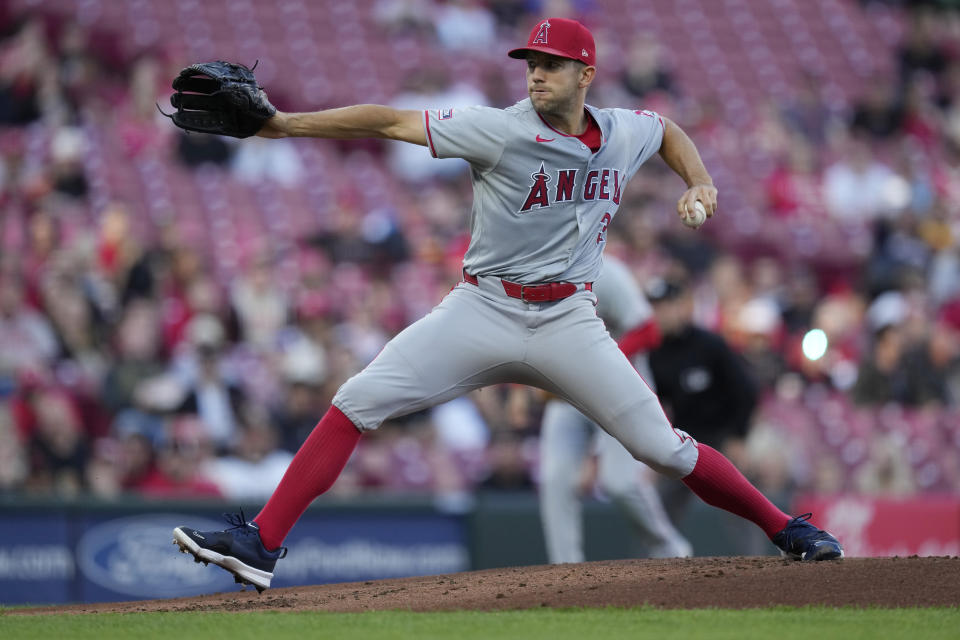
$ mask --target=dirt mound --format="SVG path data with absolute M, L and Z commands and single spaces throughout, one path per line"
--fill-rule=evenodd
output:
M 711 607 L 744 608 L 789 605 L 870 606 L 893 607 L 960 606 L 960 557 L 858 558 L 807 564 L 768 557 L 632 560 L 495 569 L 447 575 L 276 589 L 258 595 L 254 589 L 188 598 L 42 608 L 9 613 L 61 613 L 267 610 L 317 610 L 346 612 L 399 609 L 419 611 L 520 609 L 538 607 L 587 607 L 648 605 L 674 609 Z

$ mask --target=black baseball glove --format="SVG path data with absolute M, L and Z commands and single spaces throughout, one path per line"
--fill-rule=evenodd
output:
M 251 68 L 238 64 L 222 61 L 193 64 L 183 69 L 173 81 L 172 85 L 176 92 L 169 99 L 176 112 L 168 115 L 176 126 L 186 130 L 245 138 L 256 134 L 277 111 L 258 84 Z

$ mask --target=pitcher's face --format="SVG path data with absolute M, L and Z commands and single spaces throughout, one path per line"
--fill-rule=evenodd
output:
M 529 96 L 536 111 L 543 115 L 565 115 L 577 107 L 577 101 L 579 90 L 590 83 L 584 84 L 584 70 L 590 68 L 577 61 L 539 52 L 530 51 L 526 57 L 527 66 L 526 77 Z

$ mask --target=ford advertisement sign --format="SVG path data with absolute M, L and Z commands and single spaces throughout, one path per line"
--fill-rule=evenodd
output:
M 203 565 L 192 561 L 192 557 L 179 554 L 172 542 L 172 529 L 187 522 L 200 530 L 225 529 L 224 525 L 214 520 L 173 514 L 156 514 L 135 516 L 107 521 L 92 527 L 83 533 L 76 546 L 76 559 L 78 568 L 84 579 L 112 594 L 128 599 L 185 596 L 222 591 L 234 585 L 232 577 L 224 571 L 212 571 Z
M 211 513 L 131 512 L 112 514 L 74 509 L 21 512 L 0 507 L 0 605 L 119 601 L 188 596 L 241 589 L 226 571 L 193 562 L 192 556 L 181 554 L 172 542 L 172 528 L 184 524 L 203 530 L 220 530 L 229 525 Z M 274 587 L 459 572 L 470 569 L 465 518 L 421 509 L 408 512 L 394 509 L 386 512 L 373 508 L 351 510 L 334 514 L 307 511 L 287 540 L 288 556 L 276 566 Z

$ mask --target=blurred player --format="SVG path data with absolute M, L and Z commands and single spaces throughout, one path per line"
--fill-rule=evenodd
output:
M 650 558 L 689 557 L 693 548 L 669 521 L 654 484 L 652 470 L 638 462 L 621 444 L 567 402 L 552 397 L 545 405 L 540 440 L 540 508 L 548 558 L 551 563 L 584 562 L 583 522 L 580 495 L 580 470 L 593 451 L 597 459 L 597 482 L 603 493 L 616 503 L 641 535 Z M 597 313 L 622 350 L 647 381 L 651 380 L 645 353 L 659 341 L 659 332 L 650 306 L 624 264 L 610 255 L 604 257 L 603 269 L 593 288 L 598 300 Z

